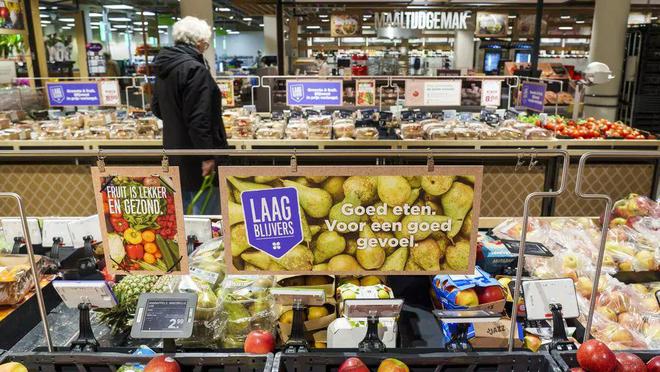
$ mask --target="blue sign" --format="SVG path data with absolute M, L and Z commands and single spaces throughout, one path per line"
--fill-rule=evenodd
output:
M 546 84 L 530 82 L 523 82 L 521 92 L 521 99 L 520 106 L 525 109 L 527 109 L 538 112 L 543 112 L 544 110 L 545 95 L 546 89 Z
M 252 246 L 266 253 L 275 258 L 281 258 L 294 247 L 303 241 L 303 235 L 298 194 L 297 190 L 292 187 L 277 188 L 246 191 L 241 193 L 242 204 L 248 243 Z
M 292 106 L 342 106 L 342 101 L 343 81 L 317 81 L 286 81 L 287 99 L 287 105 Z
M 50 83 L 47 83 L 47 94 L 50 107 L 51 106 L 88 106 L 101 105 L 101 100 L 98 83 L 96 82 L 62 82 Z

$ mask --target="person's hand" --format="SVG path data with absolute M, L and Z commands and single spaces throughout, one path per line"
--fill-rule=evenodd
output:
M 205 177 L 209 175 L 214 171 L 215 165 L 215 160 L 210 159 L 212 160 L 206 160 L 202 162 L 201 166 L 202 172 L 202 176 Z

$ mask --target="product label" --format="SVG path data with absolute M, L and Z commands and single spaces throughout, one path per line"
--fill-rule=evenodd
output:
M 98 82 L 65 82 L 47 83 L 47 84 L 47 94 L 50 106 L 96 106 L 101 104 Z
M 287 105 L 292 106 L 316 106 L 320 105 L 327 106 L 342 106 L 343 81 L 320 81 L 316 80 L 314 81 L 286 81 L 287 99 Z
M 495 106 L 499 107 L 501 98 L 501 86 L 502 82 L 499 80 L 482 80 L 481 101 L 481 106 Z
M 538 112 L 543 112 L 545 100 L 546 84 L 541 83 L 527 82 L 523 82 L 521 90 L 521 97 L 520 106 L 523 108 Z

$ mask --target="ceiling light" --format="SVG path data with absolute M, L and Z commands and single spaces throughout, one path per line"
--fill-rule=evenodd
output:
M 117 25 L 113 25 L 114 28 L 123 29 L 128 28 L 128 25 L 123 24 L 119 24 Z
M 158 28 L 162 29 L 166 29 L 170 26 L 164 25 L 158 25 Z
M 310 26 L 306 26 L 306 29 L 311 29 L 309 30 L 316 29 L 321 29 L 321 26 L 312 25 Z
M 234 31 L 228 30 L 227 33 L 229 34 L 236 35 L 241 33 L 238 31 Z
M 652 16 L 654 17 L 650 17 L 650 20 L 656 20 L 659 18 L 656 16 Z
M 559 18 L 564 19 L 569 19 L 572 17 L 570 16 L 562 16 Z
M 560 30 L 573 30 L 573 27 L 571 26 L 561 26 L 557 28 Z
M 112 17 L 107 19 L 110 21 L 117 22 L 130 22 L 131 20 L 130 18 L 124 17 Z
M 60 18 L 59 21 L 64 22 L 75 22 L 75 19 L 73 18 Z
M 246 17 L 242 19 L 244 20 L 242 21 L 246 21 L 249 22 L 253 20 L 252 18 Z
M 59 28 L 62 30 L 69 30 L 73 28 L 66 26 Z
M 233 20 L 234 18 L 234 16 L 233 15 L 228 18 Z
M 328 15 L 324 14 L 321 14 L 317 17 L 322 18 L 328 18 Z
M 371 26 L 367 25 L 363 25 L 362 28 L 363 29 L 371 29 Z
M 47 20 L 41 20 L 41 24 L 51 24 L 51 21 Z
M 326 22 L 331 22 L 327 19 L 322 19 L 321 22 L 328 23 Z
M 97 26 L 92 26 L 90 27 L 92 30 L 96 30 L 100 28 Z
M 56 10 L 59 8 L 56 6 L 52 6 L 51 8 L 52 10 Z
M 143 12 L 138 12 L 135 14 L 140 14 L 144 16 L 153 16 L 157 15 L 153 12 L 147 11 L 141 11 Z
M 137 21 L 133 22 L 134 25 L 143 26 L 141 25 L 147 26 L 148 24 L 148 22 L 145 22 Z
M 513 19 L 517 18 L 517 15 L 509 15 L 508 17 L 509 19 Z
M 48 8 L 44 6 L 39 6 L 39 10 L 45 10 Z
M 586 22 L 583 20 L 576 20 L 575 23 L 578 24 L 583 24 Z
M 264 24 L 262 23 L 258 25 L 261 27 L 264 27 Z
M 89 24 L 93 26 L 100 26 L 100 23 L 102 22 L 90 22 Z
M 168 33 L 164 30 L 159 30 L 158 32 L 161 34 L 165 34 Z
M 363 18 L 370 18 L 373 16 L 370 14 L 367 14 L 363 15 Z
M 133 6 L 129 5 L 122 4 L 114 5 L 110 4 L 112 5 L 103 5 L 103 7 L 107 9 L 118 10 L 130 10 L 134 9 Z
M 223 7 L 219 8 L 214 9 L 219 12 L 230 12 L 231 10 L 231 9 L 226 7 Z
M 89 15 L 89 17 L 103 17 L 103 14 L 101 13 L 91 12 L 87 15 Z
M 48 18 L 51 16 L 48 14 L 40 14 L 40 17 L 43 18 Z
M 65 26 L 71 27 L 75 27 L 75 24 L 71 23 L 69 23 Z

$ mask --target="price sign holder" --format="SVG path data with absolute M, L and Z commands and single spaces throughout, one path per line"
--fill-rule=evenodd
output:
M 109 308 L 113 307 L 117 304 L 117 300 L 109 287 L 105 281 L 77 281 L 59 280 L 53 282 L 53 286 L 64 302 L 70 308 L 78 308 L 79 312 L 79 331 L 78 338 L 71 343 L 71 350 L 79 352 L 93 352 L 97 350 L 99 346 L 98 342 L 95 338 L 91 325 L 89 312 L 91 308 Z
M 576 345 L 567 339 L 565 319 L 579 318 L 580 313 L 577 301 L 577 297 L 573 281 L 569 278 L 561 279 L 529 280 L 522 283 L 523 292 L 528 320 L 545 320 L 552 317 L 553 339 L 549 346 L 550 350 L 557 350 L 561 351 L 570 350 L 577 350 Z
M 359 352 L 386 352 L 385 344 L 380 339 L 378 333 L 379 317 L 386 317 L 395 318 L 400 314 L 403 304 L 403 300 L 399 299 L 348 299 L 344 301 L 344 313 L 347 318 L 358 318 L 367 317 L 367 331 L 364 339 L 358 344 Z
M 276 303 L 283 305 L 292 305 L 293 313 L 292 327 L 290 337 L 285 345 L 284 353 L 289 353 L 308 352 L 310 348 L 308 343 L 304 335 L 304 315 L 306 306 L 322 306 L 325 302 L 325 291 L 322 289 L 306 289 L 284 288 L 272 288 L 271 293 L 274 297 Z
M 197 295 L 194 293 L 162 294 L 150 293 L 142 293 L 139 298 L 134 321 L 131 331 L 131 337 L 135 338 L 156 339 L 163 339 L 163 353 L 170 354 L 176 352 L 176 347 L 174 339 L 181 338 L 188 338 L 192 335 L 194 318 L 197 300 Z
M 457 330 L 450 340 L 446 345 L 447 349 L 454 352 L 463 351 L 473 351 L 472 347 L 468 341 L 468 332 L 470 324 L 475 323 L 491 323 L 501 319 L 501 314 L 490 310 L 463 310 L 459 311 L 451 310 L 434 310 L 433 313 L 441 323 L 452 324 L 457 324 Z

